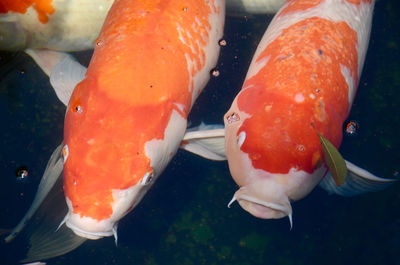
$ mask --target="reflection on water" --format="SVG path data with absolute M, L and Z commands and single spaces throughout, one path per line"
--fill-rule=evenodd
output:
M 384 191 L 352 198 L 329 196 L 318 188 L 305 199 L 293 204 L 294 216 L 294 228 L 290 232 L 288 219 L 264 221 L 256 219 L 245 212 L 237 205 L 226 207 L 236 188 L 225 162 L 210 162 L 180 150 L 170 165 L 139 206 L 129 215 L 120 222 L 118 248 L 112 238 L 88 242 L 72 253 L 50 260 L 48 264 L 92 263 L 97 264 L 333 264 L 400 264 L 398 249 L 400 242 L 400 199 L 397 184 Z M 30 205 L 47 160 L 54 149 L 61 141 L 65 107 L 58 101 L 45 76 L 24 53 L 0 53 L 0 90 L 1 128 L 0 169 L 2 173 L 2 184 L 0 188 L 0 228 L 11 228 L 18 222 Z M 400 43 L 400 20 L 397 15 L 400 6 L 396 0 L 377 1 L 371 40 L 358 93 L 349 120 L 360 124 L 354 137 L 344 137 L 341 152 L 345 158 L 379 176 L 386 177 L 397 177 L 400 165 L 398 133 L 399 129 Z M 222 123 L 222 117 L 240 88 L 253 52 L 265 28 L 265 18 L 261 17 L 231 18 L 227 21 L 221 59 L 217 67 L 219 74 L 214 76 L 194 107 L 189 119 L 194 126 L 202 121 L 209 123 Z M 17 182 L 15 174 L 22 167 L 29 168 L 29 181 Z M 14 249 L 24 248 L 16 242 L 6 253 L 3 249 L 0 257 L 14 256 Z M 82 61 L 87 61 L 90 55 L 84 53 L 79 55 Z

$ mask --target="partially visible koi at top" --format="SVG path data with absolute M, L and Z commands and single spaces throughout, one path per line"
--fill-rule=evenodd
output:
M 0 13 L 5 13 L 12 12 L 24 14 L 27 12 L 28 8 L 32 7 L 36 10 L 38 17 L 39 21 L 44 24 L 49 21 L 49 16 L 53 14 L 55 10 L 52 4 L 52 0 L 3 0 L 0 4 Z

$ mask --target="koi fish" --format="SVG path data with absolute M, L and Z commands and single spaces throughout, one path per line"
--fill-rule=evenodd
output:
M 220 49 L 218 41 L 222 38 L 225 13 L 225 4 L 223 0 L 203 1 L 142 1 L 116 0 L 111 7 L 96 43 L 93 55 L 87 70 L 69 56 L 65 57 L 51 69 L 50 81 L 63 103 L 68 104 L 64 126 L 64 143 L 57 148 L 50 159 L 31 208 L 21 222 L 4 241 L 9 242 L 18 234 L 48 194 L 63 176 L 63 185 L 68 211 L 57 232 L 57 249 L 52 244 L 50 253 L 36 247 L 39 242 L 31 242 L 38 251 L 23 261 L 28 262 L 64 254 L 83 243 L 82 239 L 70 241 L 71 234 L 62 235 L 65 230 L 72 231 L 80 238 L 98 239 L 107 236 L 114 236 L 117 241 L 117 222 L 136 206 L 163 171 L 178 149 L 186 130 L 187 117 L 196 99 L 209 80 L 211 71 L 216 65 Z M 45 237 L 48 246 L 49 237 Z
M 220 0 L 210 1 L 183 1 L 157 2 L 119 0 L 115 1 L 106 18 L 84 80 L 76 86 L 68 104 L 64 126 L 64 190 L 69 210 L 64 223 L 80 236 L 92 239 L 115 235 L 117 222 L 136 206 L 167 165 L 178 149 L 186 129 L 186 120 L 190 110 L 197 97 L 208 81 L 211 69 L 216 65 L 219 52 L 218 40 L 222 38 L 224 18 L 224 2 Z
M 347 161 L 342 163 L 347 166 L 348 172 L 345 183 L 339 186 L 328 170 L 328 158 L 324 154 L 318 133 L 338 148 L 342 140 L 342 125 L 349 113 L 355 96 L 368 45 L 374 2 L 373 0 L 323 0 L 309 1 L 287 0 L 273 19 L 259 44 L 252 61 L 242 88 L 224 117 L 225 131 L 217 130 L 204 130 L 208 135 L 202 139 L 201 131 L 196 132 L 196 136 L 189 135 L 184 139 L 190 143 L 190 151 L 209 158 L 204 149 L 222 156 L 221 145 L 213 150 L 207 149 L 204 139 L 214 139 L 214 148 L 221 139 L 225 139 L 225 151 L 232 177 L 240 188 L 234 195 L 228 207 L 236 200 L 244 210 L 256 217 L 266 219 L 288 217 L 292 227 L 292 211 L 291 202 L 296 201 L 308 195 L 317 184 L 332 193 L 348 196 L 383 188 L 394 180 L 379 178 Z M 200 143 L 201 147 L 196 149 L 196 142 Z
M 66 1 L 62 0 L 47 0 L 43 1 L 35 0 L 26 1 L 16 0 L 5 0 L 0 3 L 0 50 L 13 51 L 23 51 L 31 57 L 43 71 L 46 75 L 50 76 L 51 69 L 64 58 L 70 56 L 65 52 L 77 51 L 81 51 L 93 49 L 93 44 L 99 33 L 102 25 L 109 9 L 114 1 L 108 0 L 70 0 Z

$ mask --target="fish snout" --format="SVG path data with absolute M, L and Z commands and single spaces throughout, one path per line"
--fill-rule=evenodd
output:
M 120 219 L 109 218 L 100 220 L 74 212 L 71 201 L 67 197 L 66 200 L 68 207 L 68 212 L 61 224 L 60 223 L 59 227 L 64 224 L 74 232 L 78 236 L 94 240 L 99 239 L 105 237 L 112 236 L 117 237 L 117 221 Z
M 112 190 L 113 198 L 111 206 L 112 210 L 112 214 L 103 218 L 96 218 L 96 215 L 90 215 L 90 210 L 85 213 L 79 212 L 75 212 L 72 203 L 67 196 L 66 200 L 69 210 L 63 222 L 77 235 L 83 237 L 90 239 L 98 239 L 104 237 L 113 236 L 117 242 L 117 227 L 118 221 L 133 209 L 139 202 L 147 191 L 150 186 L 149 184 L 154 175 L 151 174 L 146 174 L 136 185 L 122 190 Z M 99 208 L 91 208 L 92 211 L 102 209 L 100 204 Z M 103 202 L 104 205 L 109 202 Z
M 94 240 L 110 236 L 116 236 L 117 232 L 117 223 L 109 220 L 98 220 L 88 217 L 83 217 L 70 211 L 65 218 L 64 221 L 67 227 L 68 227 L 78 236 Z
M 252 215 L 258 218 L 265 219 L 277 219 L 282 218 L 288 216 L 292 225 L 292 209 L 288 198 L 286 195 L 276 196 L 276 194 L 269 194 L 265 193 L 259 194 L 246 187 L 242 187 L 234 194 L 233 198 L 229 204 L 228 207 L 236 200 L 243 209 L 248 212 Z

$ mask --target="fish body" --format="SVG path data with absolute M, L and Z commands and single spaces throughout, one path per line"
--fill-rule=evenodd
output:
M 17 50 L 32 49 L 49 49 L 59 51 L 78 51 L 92 49 L 94 40 L 96 39 L 99 33 L 103 22 L 113 2 L 109 0 L 40 0 L 23 1 L 17 0 L 3 0 L 0 4 L 0 50 L 8 50 L 13 51 Z
M 257 217 L 267 219 L 288 216 L 291 220 L 292 210 L 290 202 L 303 198 L 321 181 L 328 171 L 317 130 L 338 149 L 342 139 L 342 125 L 349 113 L 356 91 L 368 45 L 374 2 L 370 0 L 319 0 L 309 1 L 287 0 L 272 21 L 257 48 L 241 91 L 234 100 L 231 107 L 225 115 L 225 147 L 231 175 L 240 188 L 235 194 L 232 202 L 237 200 L 243 209 Z
M 69 210 L 64 222 L 78 235 L 93 239 L 116 234 L 116 225 L 119 220 L 137 205 L 147 191 L 164 169 L 176 152 L 185 133 L 187 116 L 195 100 L 208 81 L 211 69 L 216 65 L 219 49 L 218 40 L 222 37 L 225 5 L 222 0 L 204 1 L 142 1 L 116 0 L 110 10 L 97 41 L 93 56 L 83 81 L 76 86 L 68 104 L 64 127 L 64 190 Z

